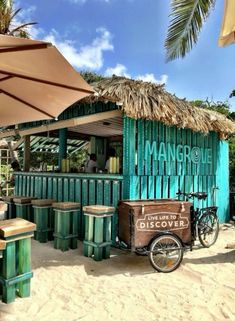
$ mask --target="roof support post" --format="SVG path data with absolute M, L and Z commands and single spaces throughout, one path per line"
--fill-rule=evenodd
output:
M 26 135 L 28 136 L 24 136 L 24 153 L 23 164 L 23 168 L 25 172 L 29 172 L 30 168 L 30 135 Z
M 59 168 L 60 172 L 62 168 L 62 160 L 66 158 L 67 158 L 67 135 L 68 131 L 67 128 L 63 128 L 59 129 L 59 161 Z

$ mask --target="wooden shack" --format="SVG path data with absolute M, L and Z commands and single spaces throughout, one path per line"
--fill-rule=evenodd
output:
M 118 145 L 119 155 L 122 159 L 120 173 L 84 173 L 38 172 L 23 171 L 16 174 L 15 194 L 43 198 L 52 198 L 61 201 L 74 201 L 79 202 L 83 205 L 94 204 L 103 204 L 117 206 L 119 199 L 149 199 L 174 198 L 178 189 L 186 192 L 195 191 L 203 191 L 208 193 L 207 200 L 199 202 L 195 201 L 195 205 L 204 206 L 215 204 L 219 207 L 219 214 L 220 222 L 226 221 L 229 217 L 229 165 L 227 137 L 235 133 L 235 124 L 219 113 L 201 108 L 195 107 L 185 100 L 180 99 L 166 91 L 162 85 L 133 80 L 121 77 L 111 77 L 93 84 L 97 94 L 88 97 L 70 107 L 61 114 L 58 120 L 23 124 L 16 130 L 11 130 L 0 135 L 0 137 L 17 134 L 25 139 L 25 159 L 29 159 L 29 136 L 52 131 L 57 133 L 59 140 L 59 163 L 67 157 L 66 140 L 73 133 L 73 140 L 77 137 L 90 140 L 91 152 L 96 153 L 100 169 L 104 168 L 108 147 Z M 117 216 L 113 220 L 113 235 L 115 238 Z M 26 170 L 30 166 L 26 161 Z

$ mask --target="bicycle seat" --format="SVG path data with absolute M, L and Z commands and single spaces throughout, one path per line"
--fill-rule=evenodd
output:
M 205 200 L 207 198 L 208 194 L 204 192 L 194 192 L 196 193 L 191 193 L 191 196 L 194 197 L 198 198 L 200 200 Z

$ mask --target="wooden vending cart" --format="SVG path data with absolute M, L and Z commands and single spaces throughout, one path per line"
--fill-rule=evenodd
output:
M 125 244 L 125 246 L 138 254 L 149 255 L 150 261 L 155 269 L 165 272 L 170 272 L 176 269 L 181 263 L 183 256 L 183 245 L 190 245 L 191 241 L 191 210 L 192 204 L 189 202 L 179 201 L 172 199 L 167 199 L 157 200 L 154 199 L 150 200 L 124 200 L 119 202 L 118 210 L 119 220 L 119 237 L 121 244 Z M 159 251 L 159 257 L 156 259 L 161 261 L 155 263 L 152 253 L 155 251 Z

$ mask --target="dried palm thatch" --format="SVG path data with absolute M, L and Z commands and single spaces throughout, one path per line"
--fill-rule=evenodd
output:
M 144 82 L 139 80 L 135 80 L 114 76 L 111 78 L 106 78 L 96 83 L 92 84 L 97 94 L 89 96 L 82 101 L 91 103 L 99 101 L 109 101 L 116 102 L 128 117 L 136 119 L 143 118 L 149 120 L 157 120 L 169 126 L 175 125 L 179 128 L 188 128 L 198 132 L 207 133 L 210 131 L 218 132 L 221 139 L 223 139 L 235 133 L 235 123 L 227 118 L 223 115 L 217 112 L 197 107 L 183 99 L 180 99 L 164 90 L 164 85 L 159 85 L 148 82 Z

